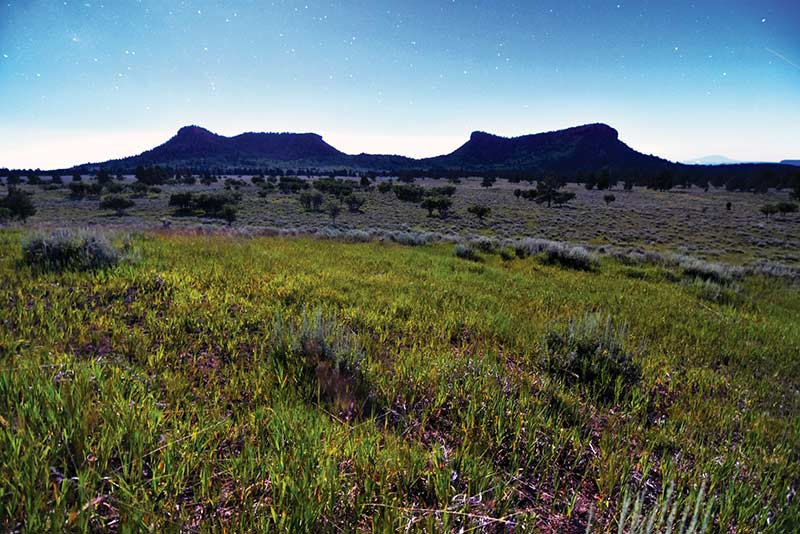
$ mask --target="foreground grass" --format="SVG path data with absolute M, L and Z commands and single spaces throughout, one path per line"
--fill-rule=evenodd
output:
M 800 357 L 800 292 L 779 282 L 753 278 L 743 281 L 723 299 L 708 299 L 706 287 L 656 267 L 629 267 L 606 260 L 594 272 L 577 271 L 529 259 L 504 261 L 491 255 L 476 263 L 454 257 L 451 246 L 406 247 L 376 243 L 350 244 L 304 239 L 242 239 L 169 235 L 139 237 L 134 244 L 142 260 L 95 273 L 38 273 L 20 264 L 19 233 L 3 232 L 0 243 L 0 529 L 36 532 L 69 529 L 168 530 L 436 530 L 524 528 L 548 531 L 612 530 L 636 508 L 669 511 L 680 500 L 678 516 L 695 507 L 714 530 L 788 532 L 800 526 L 800 514 L 794 495 L 800 481 Z M 640 372 L 632 383 L 605 376 L 590 380 L 579 369 L 555 366 L 552 338 L 588 316 L 606 319 Z

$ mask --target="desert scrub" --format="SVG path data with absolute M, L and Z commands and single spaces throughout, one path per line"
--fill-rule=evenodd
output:
M 454 250 L 454 254 L 459 258 L 471 261 L 479 261 L 480 257 L 474 249 L 470 245 L 464 244 L 455 244 Z
M 114 266 L 120 261 L 121 255 L 104 236 L 84 232 L 61 231 L 45 236 L 40 235 L 27 238 L 23 243 L 23 262 L 35 269 L 45 271 L 61 271 L 68 270 L 83 271 L 103 269 Z
M 597 257 L 582 246 L 575 245 L 543 239 L 533 238 L 529 238 L 518 241 L 513 245 L 518 257 L 523 258 L 530 255 L 536 255 L 543 254 L 547 263 L 556 263 L 566 267 L 581 270 L 594 270 L 599 264 Z
M 545 340 L 546 351 L 544 359 L 544 365 L 547 371 L 562 378 L 568 383 L 584 386 L 602 401 L 616 401 L 627 396 L 631 387 L 637 384 L 641 377 L 641 369 L 627 349 L 627 328 L 625 324 L 615 325 L 610 317 L 593 311 L 573 320 L 563 329 L 556 328 L 549 331 Z
M 719 304 L 727 304 L 732 305 L 738 302 L 741 289 L 737 284 L 730 283 L 724 284 L 711 280 L 698 277 L 686 282 L 686 284 L 700 299 Z

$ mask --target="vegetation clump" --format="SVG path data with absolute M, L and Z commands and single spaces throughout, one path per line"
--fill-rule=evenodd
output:
M 456 244 L 454 250 L 455 255 L 459 258 L 471 261 L 479 261 L 480 257 L 472 247 L 466 244 Z
M 628 395 L 631 387 L 637 384 L 641 377 L 641 369 L 625 346 L 627 342 L 627 325 L 614 325 L 610 316 L 592 312 L 571 321 L 566 329 L 553 329 L 547 334 L 545 344 L 547 350 L 543 361 L 546 370 L 570 383 L 585 386 L 592 394 L 605 401 L 618 400 Z
M 518 257 L 523 258 L 529 255 L 543 254 L 548 263 L 556 263 L 569 268 L 589 271 L 595 269 L 599 264 L 597 257 L 582 246 L 576 246 L 561 242 L 535 238 L 527 238 L 516 243 L 515 247 Z
M 36 208 L 31 199 L 31 195 L 13 186 L 9 186 L 8 191 L 5 197 L 0 199 L 0 223 L 5 219 L 17 219 L 23 221 L 36 214 Z
M 46 236 L 35 236 L 28 239 L 23 243 L 23 262 L 35 269 L 45 271 L 87 271 L 107 268 L 116 265 L 120 259 L 120 254 L 104 237 L 84 232 L 78 232 L 60 231 Z

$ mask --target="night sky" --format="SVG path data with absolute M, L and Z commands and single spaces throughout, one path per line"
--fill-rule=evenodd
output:
M 800 1 L 747 1 L 735 0 L 610 2 L 417 0 L 269 1 L 111 0 L 103 1 L 7 0 L 0 4 L 0 166 L 49 168 L 134 154 L 165 141 L 181 126 L 195 123 L 227 136 L 245 131 L 315 131 L 342 151 L 430 156 L 454 150 L 476 129 L 504 135 L 519 135 L 605 121 L 619 130 L 622 140 L 639 150 L 678 161 L 717 153 L 739 160 L 777 160 L 800 156 Z

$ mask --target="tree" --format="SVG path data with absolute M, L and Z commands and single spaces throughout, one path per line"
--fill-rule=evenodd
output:
M 795 213 L 798 211 L 798 205 L 794 203 L 790 202 L 786 202 L 782 201 L 774 205 L 778 213 L 782 214 Z
M 391 191 L 392 191 L 392 189 L 393 185 L 391 181 L 383 181 L 378 184 L 377 188 L 380 193 L 387 193 Z
M 438 211 L 440 218 L 447 218 L 448 211 L 452 204 L 452 200 L 450 198 L 443 196 L 426 196 L 420 205 L 424 209 L 428 210 L 428 216 L 432 218 L 434 210 Z
M 611 181 L 610 173 L 608 169 L 603 169 L 600 173 L 597 179 L 597 183 L 596 185 L 598 190 L 605 190 L 610 188 L 612 179 Z
M 473 205 L 467 209 L 468 212 L 474 215 L 481 221 L 492 211 L 488 206 L 482 205 Z
M 481 186 L 485 188 L 491 188 L 494 184 L 496 182 L 496 178 L 488 176 L 484 176 L 481 183 Z
M 75 171 L 72 175 L 72 182 L 81 182 L 82 180 L 82 176 L 79 171 Z
M 628 192 L 632 191 L 634 186 L 634 182 L 633 178 L 629 177 L 627 177 L 624 181 L 623 187 L 624 191 Z
M 397 184 L 393 186 L 393 190 L 397 198 L 402 201 L 417 203 L 421 201 L 425 194 L 425 189 L 416 185 L 411 185 Z
M 316 191 L 311 192 L 307 191 L 303 191 L 299 197 L 299 201 L 306 211 L 318 211 L 323 204 L 324 198 L 322 194 Z
M 182 211 L 187 211 L 191 207 L 193 199 L 192 193 L 188 192 L 182 193 L 175 193 L 170 196 L 169 202 L 169 206 L 175 207 Z
M 537 181 L 537 186 L 533 198 L 537 203 L 541 204 L 546 202 L 548 207 L 553 203 L 561 205 L 575 198 L 575 194 L 570 192 L 565 192 L 559 191 L 564 185 L 562 180 L 553 176 Z
M 360 179 L 360 186 L 364 189 L 369 189 L 371 186 L 371 182 L 370 178 L 366 175 L 362 175 Z
M 355 213 L 360 213 L 361 209 L 365 202 L 365 199 L 361 196 L 353 194 L 348 194 L 350 195 L 345 196 L 343 200 L 348 207 L 349 211 Z
M 109 184 L 112 180 L 112 176 L 106 169 L 102 169 L 97 172 L 96 178 L 96 182 L 102 185 Z
M 768 218 L 772 215 L 778 212 L 778 208 L 776 205 L 772 204 L 765 204 L 760 207 L 760 211 L 764 214 L 766 218 Z
M 237 211 L 235 206 L 230 204 L 225 204 L 220 213 L 221 218 L 227 222 L 229 226 L 233 224 L 237 218 Z
M 793 185 L 793 197 L 798 200 L 800 200 L 800 172 L 796 172 L 794 176 Z
M 330 216 L 333 226 L 337 225 L 336 224 L 336 220 L 337 216 L 341 213 L 342 208 L 340 202 L 332 199 L 326 203 L 324 207 L 324 211 Z
M 107 195 L 101 199 L 99 209 L 109 209 L 114 211 L 117 216 L 120 216 L 124 215 L 124 211 L 129 208 L 134 206 L 136 204 L 130 199 L 120 195 Z
M 609 205 L 615 201 L 616 199 L 615 195 L 611 194 L 608 194 L 604 195 L 603 200 L 605 201 L 606 205 Z
M 28 218 L 36 213 L 36 209 L 31 199 L 29 194 L 13 186 L 9 186 L 6 197 L 0 200 L 0 209 L 4 210 L 4 218 L 17 219 L 24 221 Z
M 731 211 L 732 209 L 732 202 L 728 201 L 726 204 L 726 209 L 727 211 Z

